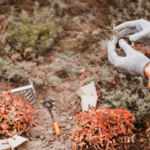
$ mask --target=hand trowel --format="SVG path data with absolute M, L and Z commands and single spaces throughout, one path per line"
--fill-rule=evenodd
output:
M 45 101 L 44 103 L 43 101 L 43 106 L 48 108 L 52 118 L 53 122 L 53 126 L 56 134 L 59 135 L 61 134 L 61 132 L 59 128 L 57 121 L 56 123 L 55 121 L 50 108 L 54 107 L 53 106 L 51 102 L 47 101 Z

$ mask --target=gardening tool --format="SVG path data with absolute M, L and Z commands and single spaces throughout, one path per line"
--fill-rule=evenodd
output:
M 44 103 L 43 101 L 43 106 L 48 108 L 52 118 L 53 122 L 54 129 L 56 134 L 59 135 L 61 134 L 61 132 L 59 128 L 57 121 L 56 123 L 55 121 L 50 108 L 54 107 L 53 106 L 51 102 L 47 101 L 45 101 Z
M 30 85 L 29 83 L 29 85 L 14 89 L 11 90 L 10 93 L 14 93 L 24 91 L 24 94 L 32 105 L 35 101 L 36 99 L 36 93 L 34 89 L 34 87 L 30 79 L 29 80 Z

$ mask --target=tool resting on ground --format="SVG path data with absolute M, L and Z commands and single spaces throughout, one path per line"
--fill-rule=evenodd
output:
M 55 132 L 57 135 L 61 135 L 61 131 L 60 130 L 57 122 L 55 122 L 55 121 L 50 108 L 54 107 L 53 106 L 51 102 L 47 101 L 45 101 L 44 103 L 43 101 L 43 106 L 48 108 L 51 115 L 53 121 L 53 125 Z

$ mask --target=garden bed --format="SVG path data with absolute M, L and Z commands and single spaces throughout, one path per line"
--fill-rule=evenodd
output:
M 16 60 L 21 63 L 28 64 L 29 68 L 25 68 L 25 71 L 28 72 L 29 77 L 33 80 L 37 96 L 36 102 L 33 104 L 33 108 L 36 109 L 35 113 L 40 115 L 37 118 L 39 122 L 36 128 L 32 126 L 27 135 L 22 135 L 29 138 L 30 146 L 30 150 L 57 150 L 72 150 L 74 148 L 69 137 L 72 129 L 76 125 L 76 121 L 72 119 L 81 111 L 80 98 L 76 95 L 76 91 L 82 86 L 92 81 L 95 81 L 99 98 L 98 99 L 98 106 L 112 106 L 106 94 L 111 94 L 115 97 L 120 96 L 117 92 L 126 93 L 128 100 L 133 94 L 138 94 L 137 101 L 141 99 L 146 95 L 149 99 L 147 88 L 147 81 L 132 76 L 119 74 L 109 62 L 107 58 L 107 42 L 111 35 L 106 29 L 105 26 L 109 26 L 111 22 L 108 16 L 109 12 L 109 6 L 120 7 L 115 5 L 115 1 L 110 2 L 108 1 L 103 2 L 95 0 L 81 1 L 76 1 L 76 4 L 66 0 L 63 6 L 62 14 L 57 13 L 56 23 L 61 29 L 52 46 L 47 48 L 42 54 L 45 61 L 43 62 L 36 59 L 27 58 L 25 53 L 20 53 L 24 60 L 14 59 L 8 55 L 12 62 L 16 65 Z M 135 131 L 136 137 L 135 143 L 130 143 L 126 145 L 125 149 L 138 150 L 149 150 L 149 134 L 148 127 L 146 127 L 142 124 L 136 123 L 137 131 Z M 7 79 L 8 75 L 12 73 L 6 71 L 6 76 L 2 75 L 0 83 L 0 88 L 4 88 L 8 89 L 11 85 L 12 88 L 20 87 L 28 84 L 27 79 L 20 83 L 21 78 L 11 78 L 9 82 Z M 33 8 L 31 8 L 34 1 L 29 0 L 24 7 L 22 3 L 16 2 L 1 4 L 0 7 L 7 7 L 0 12 L 2 16 L 7 14 L 6 18 L 9 16 L 8 6 L 13 5 L 17 7 L 19 12 L 23 9 L 27 10 L 32 18 L 33 12 Z M 59 136 L 55 134 L 53 127 L 53 123 L 48 109 L 44 108 L 42 103 L 45 101 L 51 101 L 53 105 L 52 111 L 55 119 L 58 123 L 62 134 Z M 142 45 L 135 45 L 135 48 L 149 55 L 148 51 L 149 47 L 145 47 Z M 1 23 L 4 28 L 2 29 L 5 31 L 7 23 L 5 18 Z M 47 6 L 47 1 L 42 1 L 40 6 Z M 51 78 L 47 84 L 44 79 Z M 20 94 L 14 94 L 17 96 L 24 96 Z M 39 85 L 36 83 L 41 83 L 41 79 L 43 84 Z M 8 40 L 6 44 L 11 44 Z M 36 72 L 37 72 L 41 75 L 37 76 Z M 145 124 L 149 125 L 148 120 Z M 22 71 L 21 67 L 18 68 Z M 55 9 L 58 9 L 57 5 Z M 146 91 L 142 91 L 143 88 Z M 1 57 L 5 55 L 1 55 Z

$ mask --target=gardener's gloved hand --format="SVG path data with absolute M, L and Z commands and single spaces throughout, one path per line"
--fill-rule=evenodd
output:
M 112 41 L 108 43 L 108 58 L 111 63 L 116 67 L 118 71 L 124 73 L 128 73 L 134 75 L 143 76 L 141 77 L 146 78 L 145 74 L 144 73 L 144 69 L 149 62 L 150 64 L 150 58 L 149 60 L 146 56 L 139 52 L 135 50 L 129 45 L 127 44 L 125 40 L 121 39 L 120 41 L 119 39 L 119 46 L 125 51 L 126 55 L 126 57 L 124 57 L 118 56 L 115 50 L 116 50 L 117 39 L 114 37 Z
M 150 22 L 147 21 L 143 19 L 139 19 L 141 20 L 131 21 L 129 21 L 122 24 L 114 28 L 116 29 L 113 30 L 116 30 L 120 32 L 120 35 L 121 37 L 126 35 L 130 35 L 129 39 L 131 40 L 129 41 L 132 41 L 136 43 L 140 43 L 146 45 L 150 45 Z

